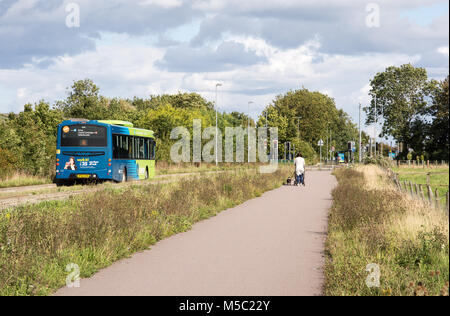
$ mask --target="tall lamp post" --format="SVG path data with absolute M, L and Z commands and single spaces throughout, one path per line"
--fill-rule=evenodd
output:
M 267 129 L 268 125 L 268 112 L 266 109 L 265 114 L 266 119 L 265 122 L 265 126 Z
M 297 139 L 298 137 L 299 145 L 298 149 L 300 152 L 300 119 L 303 117 L 299 116 L 298 117 L 294 117 L 292 118 L 297 119 Z
M 218 164 L 218 87 L 222 86 L 222 84 L 218 83 L 217 83 L 215 87 L 215 100 L 216 114 L 216 123 L 215 136 L 216 142 L 215 153 L 215 157 L 216 167 Z
M 247 129 L 247 134 L 248 152 L 248 163 L 250 163 L 250 104 L 251 104 L 255 103 L 253 101 L 249 101 L 248 104 L 248 117 L 247 122 L 248 120 Z
M 374 134 L 375 133 L 374 137 L 375 147 L 375 159 L 377 156 L 377 97 L 375 94 L 375 125 L 374 132 L 375 130 Z
M 359 163 L 361 163 L 362 159 L 362 139 L 361 122 L 361 102 L 359 105 Z

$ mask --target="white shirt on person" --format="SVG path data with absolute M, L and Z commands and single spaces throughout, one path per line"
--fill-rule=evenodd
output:
M 303 174 L 305 171 L 305 159 L 302 157 L 296 157 L 294 161 L 296 173 L 298 175 Z

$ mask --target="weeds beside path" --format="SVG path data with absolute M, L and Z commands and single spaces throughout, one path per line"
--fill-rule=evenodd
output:
M 334 203 L 330 213 L 328 238 L 326 248 L 327 254 L 325 295 L 448 295 L 449 275 L 449 237 L 448 218 L 445 213 L 434 209 L 399 192 L 388 182 L 383 172 L 377 166 L 367 166 L 356 169 L 342 169 L 335 172 L 339 182 L 338 187 L 333 191 Z M 371 269 L 367 264 L 375 264 L 379 269 L 379 286 L 371 287 L 367 286 L 366 281 Z
M 264 192 L 280 186 L 291 169 L 281 169 L 272 174 L 259 174 L 252 172 L 223 173 L 214 175 L 184 179 L 175 183 L 152 185 L 133 185 L 121 188 L 112 188 L 88 194 L 81 199 L 61 201 L 46 202 L 30 206 L 18 207 L 12 210 L 0 212 L 0 295 L 47 295 L 64 285 L 67 274 L 65 265 L 75 262 L 79 265 L 82 278 L 87 277 L 117 260 L 128 256 L 137 251 L 145 249 L 157 241 L 177 233 L 189 230 L 194 223 L 212 216 L 223 210 L 260 195 Z
M 4 179 L 0 178 L 0 188 L 20 187 L 27 186 L 36 185 L 47 184 L 52 183 L 51 179 L 49 178 L 19 174 L 16 174 L 9 177 L 5 178 Z

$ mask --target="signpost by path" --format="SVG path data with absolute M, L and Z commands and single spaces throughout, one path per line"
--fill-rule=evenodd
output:
M 318 143 L 318 145 L 320 148 L 320 165 L 322 162 L 322 148 L 324 144 L 324 142 L 321 138 Z

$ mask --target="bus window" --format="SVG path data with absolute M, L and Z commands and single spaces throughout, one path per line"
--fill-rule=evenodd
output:
M 138 151 L 139 153 L 139 142 L 137 137 L 132 137 L 133 141 L 133 147 L 134 149 L 133 156 L 130 158 L 137 159 L 139 158 Z
M 66 126 L 61 129 L 61 147 L 107 147 L 107 128 L 102 126 L 88 125 L 81 125 L 74 125 Z
M 152 140 L 154 139 L 150 140 L 150 159 L 153 160 L 155 159 L 155 150 L 156 144 L 154 140 Z
M 150 139 L 146 138 L 144 141 L 144 158 L 146 159 L 150 159 L 149 150 Z
M 129 143 L 129 145 L 126 159 L 134 159 L 134 155 L 135 151 L 134 148 L 134 144 L 135 142 L 134 137 L 130 136 L 125 136 L 127 139 Z
M 139 141 L 139 159 L 143 159 L 145 158 L 144 153 L 144 138 L 140 138 L 138 139 Z
M 129 141 L 127 136 L 120 136 L 121 138 L 121 154 L 120 158 L 125 159 L 127 159 L 129 154 Z
M 117 135 L 113 135 L 113 158 L 115 159 L 119 158 L 119 136 Z

